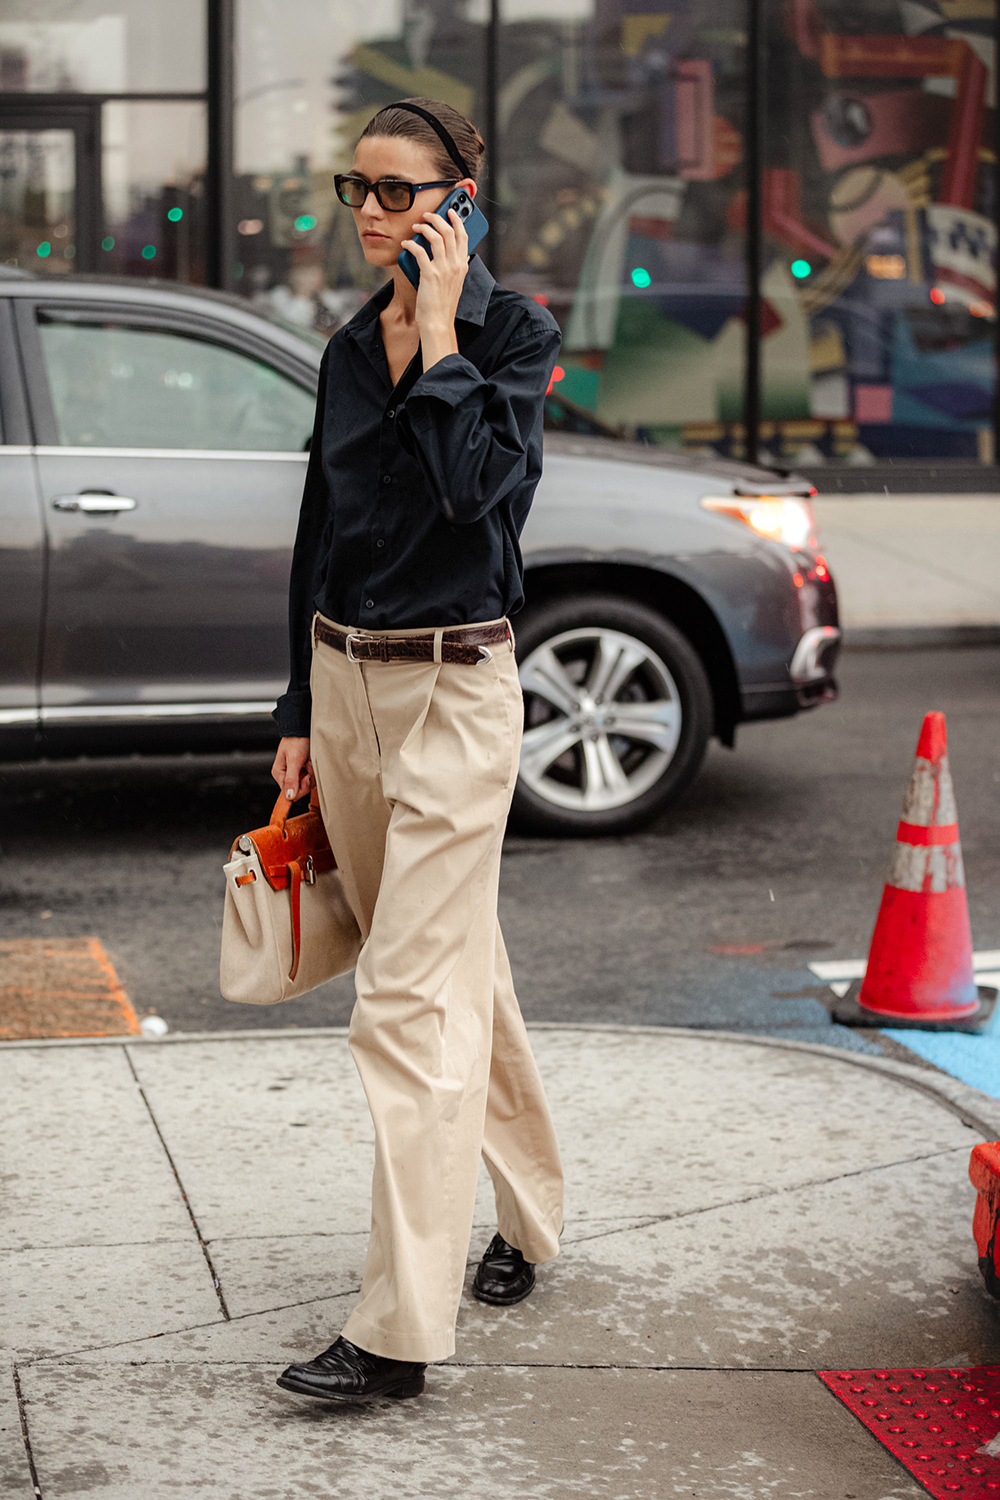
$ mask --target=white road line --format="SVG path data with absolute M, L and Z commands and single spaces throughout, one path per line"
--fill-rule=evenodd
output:
M 819 961 L 809 963 L 808 967 L 815 976 L 828 983 L 829 987 L 840 998 L 846 994 L 851 982 L 864 977 L 867 959 L 849 959 L 847 960 Z M 973 967 L 977 984 L 1000 988 L 1000 950 L 985 950 L 973 953 Z

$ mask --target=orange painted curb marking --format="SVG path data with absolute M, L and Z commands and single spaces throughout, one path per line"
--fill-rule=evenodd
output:
M 97 937 L 0 940 L 0 1040 L 18 1040 L 89 1036 L 141 1035 L 139 1020 L 102 945 Z

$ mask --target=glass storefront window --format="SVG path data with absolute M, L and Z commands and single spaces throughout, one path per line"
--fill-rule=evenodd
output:
M 412 7 L 399 0 L 375 0 L 365 5 L 325 0 L 297 8 L 293 26 L 281 0 L 239 0 L 236 129 L 237 150 L 237 287 L 263 310 L 328 336 L 357 310 L 386 275 L 364 261 L 351 213 L 335 199 L 333 175 L 349 167 L 358 136 L 374 111 L 394 98 L 420 94 L 444 99 L 482 123 L 480 81 L 484 55 L 484 26 L 448 0 Z
M 205 218 L 204 185 L 206 142 L 205 106 L 200 103 L 146 101 L 138 102 L 113 101 L 102 105 L 102 178 L 103 210 L 98 268 L 107 274 L 165 277 L 200 284 L 205 280 Z
M 35 272 L 64 273 L 72 270 L 76 250 L 74 204 L 75 172 L 75 146 L 73 130 L 0 130 L 0 262 Z
M 205 0 L 5 0 L 0 18 L 0 88 L 1 92 L 90 93 L 146 92 L 199 92 L 205 88 Z
M 768 29 L 770 67 L 763 203 L 767 250 L 762 365 L 765 450 L 780 461 L 859 465 L 939 459 L 992 461 L 996 274 L 994 3 L 990 0 L 921 0 L 920 4 L 849 0 L 769 0 Z
M 742 418 L 745 283 L 743 149 L 744 117 L 742 0 L 725 0 L 703 16 L 676 9 L 653 15 L 610 0 L 506 0 L 501 46 L 499 179 L 487 178 L 482 201 L 497 234 L 500 279 L 547 304 L 564 329 L 564 348 L 550 409 L 554 421 L 618 431 L 675 447 L 703 450 Z M 334 199 L 333 173 L 348 166 L 358 134 L 379 105 L 406 93 L 441 97 L 484 124 L 485 5 L 462 7 L 439 0 L 417 10 L 390 0 L 356 11 L 317 3 L 285 27 L 276 0 L 241 0 L 237 97 L 239 287 L 262 307 L 329 334 L 385 279 L 364 262 L 351 217 Z
M 501 226 L 501 269 L 505 281 L 548 305 L 563 327 L 564 343 L 550 403 L 550 419 L 572 429 L 608 427 L 622 435 L 686 450 L 703 451 L 741 423 L 745 336 L 744 9 L 734 0 L 704 6 L 631 4 L 631 0 L 584 0 L 579 3 L 520 2 L 523 18 L 508 20 L 503 32 L 500 176 L 493 211 Z
M 548 421 L 571 430 L 606 431 L 687 452 L 746 455 L 746 5 L 760 4 L 769 76 L 759 104 L 764 113 L 760 456 L 766 462 L 807 467 L 994 460 L 997 188 L 994 0 L 502 0 L 497 110 L 500 140 L 479 200 L 494 230 L 488 252 L 501 281 L 548 305 L 564 332 Z M 207 0 L 9 0 L 0 17 L 0 259 L 46 272 L 85 269 L 204 282 L 206 274 L 206 104 L 201 100 L 106 100 L 107 93 L 205 90 Z M 333 184 L 372 113 L 395 97 L 418 94 L 444 99 L 486 127 L 487 0 L 237 0 L 233 285 L 264 313 L 328 338 L 385 278 L 364 261 L 351 214 L 336 201 Z

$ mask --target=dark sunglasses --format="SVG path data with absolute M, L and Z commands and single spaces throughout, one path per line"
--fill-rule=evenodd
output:
M 418 183 L 414 184 L 406 181 L 390 179 L 382 179 L 372 184 L 362 177 L 351 174 L 336 174 L 334 180 L 337 196 L 342 203 L 352 208 L 362 208 L 369 193 L 373 192 L 379 205 L 387 212 L 400 212 L 412 208 L 416 193 L 422 190 L 434 187 L 452 187 L 455 180 Z

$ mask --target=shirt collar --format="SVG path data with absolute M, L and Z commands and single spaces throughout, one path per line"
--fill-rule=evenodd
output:
M 474 254 L 470 257 L 469 267 L 460 297 L 456 315 L 457 319 L 483 327 L 490 297 L 496 284 L 495 280 L 480 258 Z M 394 282 L 390 280 L 371 296 L 365 304 L 345 326 L 345 332 L 353 336 L 358 335 L 379 316 L 393 298 Z

